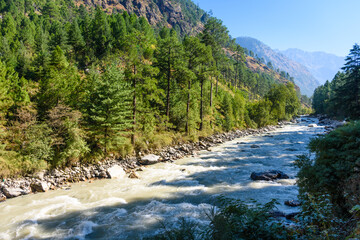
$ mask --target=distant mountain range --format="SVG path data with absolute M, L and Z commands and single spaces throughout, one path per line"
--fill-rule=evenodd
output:
M 328 80 L 332 80 L 334 76 L 343 66 L 345 62 L 345 57 L 341 57 L 323 52 L 306 52 L 299 49 L 292 48 L 287 50 L 280 52 L 292 60 L 297 62 L 305 66 L 320 83 L 323 84 Z
M 311 53 L 296 49 L 291 49 L 281 52 L 280 51 L 271 49 L 270 47 L 258 40 L 250 37 L 239 37 L 235 41 L 243 47 L 251 51 L 261 59 L 262 57 L 266 62 L 271 62 L 275 69 L 279 69 L 282 71 L 288 72 L 294 79 L 295 83 L 300 87 L 302 94 L 309 96 L 313 95 L 314 89 L 323 83 L 328 79 L 331 80 L 337 72 L 342 66 L 344 61 L 343 58 L 330 54 L 319 52 Z

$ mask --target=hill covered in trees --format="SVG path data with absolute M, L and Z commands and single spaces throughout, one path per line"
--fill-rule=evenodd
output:
M 41 169 L 66 166 L 78 162 L 92 162 L 107 158 L 132 155 L 181 141 L 196 141 L 199 137 L 222 131 L 228 131 L 236 128 L 257 127 L 275 123 L 279 120 L 288 119 L 298 113 L 300 105 L 294 85 L 288 80 L 280 80 L 270 72 L 255 72 L 246 67 L 244 50 L 228 35 L 227 29 L 220 20 L 210 17 L 205 21 L 201 32 L 192 37 L 182 26 L 169 28 L 160 24 L 150 25 L 147 17 L 126 11 L 112 1 L 103 2 L 100 6 L 93 2 L 63 1 L 35 1 L 13 0 L 0 2 L 0 171 L 0 176 L 30 173 Z M 191 1 L 156 1 L 157 5 L 149 5 L 156 12 L 161 4 L 171 3 L 180 6 L 188 4 L 199 11 Z M 190 22 L 187 14 L 183 13 L 184 21 Z M 124 1 L 124 6 L 136 2 Z
M 319 86 L 315 91 L 313 97 L 313 107 L 316 113 L 321 114 L 325 114 L 332 117 L 342 118 L 348 118 L 356 120 L 360 118 L 360 101 L 359 103 L 360 86 L 359 82 L 360 78 L 360 48 L 356 43 L 345 60 L 346 61 L 342 72 L 338 72 L 335 76 L 332 81 L 328 81 L 323 85 Z
M 316 87 L 320 85 L 318 81 L 309 71 L 305 66 L 288 58 L 284 55 L 280 53 L 275 51 L 265 44 L 258 40 L 253 38 L 247 37 L 236 37 L 236 42 L 248 50 L 247 54 L 258 59 L 284 76 L 288 75 L 293 78 L 293 82 L 300 87 L 302 93 L 310 97 Z

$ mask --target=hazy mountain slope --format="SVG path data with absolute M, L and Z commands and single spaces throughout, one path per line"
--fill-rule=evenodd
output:
M 291 48 L 280 52 L 289 58 L 300 63 L 305 66 L 320 83 L 323 84 L 328 80 L 332 80 L 335 75 L 343 66 L 345 62 L 344 61 L 345 57 L 341 57 L 323 52 L 308 52 L 298 49 Z
M 138 16 L 142 16 L 148 19 L 149 23 L 156 26 L 167 26 L 177 28 L 181 33 L 186 34 L 194 35 L 202 30 L 205 22 L 208 17 L 207 13 L 190 0 L 90 0 L 75 0 L 76 5 L 84 4 L 84 5 L 93 7 L 98 5 L 105 9 L 110 13 L 115 10 L 120 11 L 126 10 L 130 13 L 134 13 Z
M 236 39 L 237 43 L 251 51 L 260 58 L 264 58 L 266 62 L 272 62 L 274 67 L 287 72 L 295 78 L 295 83 L 300 87 L 302 94 L 307 94 L 305 95 L 311 96 L 315 88 L 320 85 L 319 81 L 313 76 L 305 66 L 288 58 L 284 55 L 280 53 L 275 51 L 260 41 L 256 39 L 248 37 L 240 37 Z

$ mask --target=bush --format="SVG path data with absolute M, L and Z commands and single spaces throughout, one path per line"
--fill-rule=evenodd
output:
M 348 197 L 359 193 L 355 192 L 345 192 L 345 186 L 348 190 L 347 184 L 354 175 L 358 174 L 358 170 L 357 166 L 360 166 L 360 122 L 355 122 L 343 127 L 339 128 L 325 136 L 318 137 L 312 140 L 309 145 L 310 151 L 316 154 L 314 160 L 307 156 L 302 156 L 296 161 L 296 165 L 300 168 L 298 175 L 299 179 L 298 184 L 300 188 L 300 194 L 308 193 L 314 196 L 326 194 L 329 194 L 331 201 L 337 209 L 340 214 L 344 214 L 349 212 L 353 206 L 350 202 Z M 356 185 L 354 189 L 359 187 L 359 182 L 352 182 Z

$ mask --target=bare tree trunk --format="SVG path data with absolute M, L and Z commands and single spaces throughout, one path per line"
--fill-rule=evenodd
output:
M 170 53 L 171 55 L 171 50 L 169 47 L 168 58 L 168 66 L 167 83 L 167 101 L 166 112 L 167 120 L 168 122 L 170 118 L 169 113 L 170 115 L 170 91 L 171 75 L 171 64 L 170 57 L 171 59 Z
M 190 92 L 191 88 L 191 80 L 189 80 L 188 83 L 188 96 L 187 101 L 186 116 L 186 123 L 185 130 L 187 134 L 188 136 L 189 134 L 189 118 L 190 104 L 191 96 Z
M 135 130 L 136 124 L 136 111 L 137 107 L 136 98 L 136 76 L 135 78 L 136 72 L 136 67 L 134 64 L 134 66 L 133 73 L 134 71 L 133 86 L 134 90 L 133 97 L 133 131 L 131 141 L 134 146 L 135 142 L 135 132 L 136 128 Z
M 210 93 L 210 107 L 212 107 L 213 103 L 213 83 L 211 79 Z
M 215 96 L 217 96 L 218 92 L 218 84 L 219 78 L 217 75 L 216 80 L 216 89 Z
M 200 108 L 200 121 L 201 119 L 200 125 L 200 130 L 199 128 L 200 132 L 203 128 L 203 84 L 204 80 L 202 78 L 201 81 L 201 93 Z

